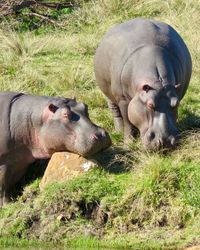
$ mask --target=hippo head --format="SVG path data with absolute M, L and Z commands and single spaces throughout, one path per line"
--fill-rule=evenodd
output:
M 179 98 L 177 94 L 177 90 L 178 86 L 175 86 L 168 84 L 161 87 L 154 88 L 148 84 L 144 84 L 139 90 L 135 96 L 130 102 L 128 108 L 128 116 L 131 123 L 140 130 L 140 134 L 145 148 L 149 150 L 154 150 L 162 148 L 169 148 L 173 147 L 177 144 L 178 136 L 178 131 L 176 127 L 176 118 L 177 108 L 179 104 Z
M 111 140 L 108 134 L 104 129 L 99 127 L 92 122 L 89 117 L 88 111 L 88 107 L 83 103 L 79 103 L 72 99 L 66 99 L 66 103 L 64 102 L 58 106 L 52 103 L 47 106 L 43 112 L 43 125 L 40 131 L 40 136 L 41 140 L 42 148 L 51 155 L 55 152 L 62 151 L 68 151 L 79 154 L 85 156 L 89 156 L 110 146 L 111 144 Z

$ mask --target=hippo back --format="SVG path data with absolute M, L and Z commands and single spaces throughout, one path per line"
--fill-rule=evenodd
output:
M 8 145 L 10 137 L 10 113 L 12 108 L 12 104 L 18 97 L 22 95 L 21 93 L 11 92 L 0 92 L 0 107 L 2 107 L 4 108 L 1 108 L 0 119 L 0 157 L 5 151 L 6 153 L 8 149 Z
M 97 49 L 95 56 L 95 74 L 97 82 L 99 86 L 108 99 L 108 105 L 113 115 L 115 127 L 124 133 L 125 143 L 134 135 L 133 131 L 135 127 L 139 129 L 142 140 L 146 148 L 151 149 L 155 149 L 163 147 L 173 147 L 177 144 L 178 138 L 178 132 L 176 125 L 177 112 L 180 100 L 184 95 L 187 89 L 191 75 L 192 65 L 190 54 L 184 42 L 178 33 L 169 25 L 165 23 L 148 19 L 138 18 L 115 26 L 106 33 Z
M 108 83 L 112 81 L 120 86 L 121 76 L 124 66 L 133 54 L 145 46 L 157 46 L 165 49 L 169 54 L 174 65 L 176 79 L 181 81 L 182 87 L 180 99 L 185 93 L 188 86 L 191 74 L 191 70 L 192 66 L 190 54 L 184 42 L 177 32 L 169 25 L 162 22 L 140 18 L 138 18 L 113 27 L 104 36 L 96 52 L 95 59 L 95 72 L 97 80 L 100 84 L 104 93 L 106 92 L 101 80 L 102 79 Z

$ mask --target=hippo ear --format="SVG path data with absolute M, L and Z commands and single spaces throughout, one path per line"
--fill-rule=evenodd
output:
M 50 104 L 48 107 L 50 112 L 51 111 L 53 113 L 55 113 L 58 108 L 58 107 L 53 104 Z
M 168 93 L 168 96 L 170 100 L 170 104 L 171 108 L 176 108 L 179 104 L 180 100 L 178 94 L 177 96 L 177 91 L 176 91 L 181 85 L 182 84 L 178 84 L 173 87 L 175 87 L 175 91 L 174 88 L 172 91 Z
M 74 96 L 73 95 L 72 100 L 76 102 L 76 97 Z
M 175 87 L 175 89 L 177 89 L 182 85 L 180 84 L 176 84 Z
M 170 102 L 170 106 L 173 108 L 177 107 L 179 103 L 179 98 L 177 97 L 171 97 Z
M 58 108 L 58 107 L 53 104 L 49 104 L 48 106 L 44 108 L 42 116 L 43 123 L 44 122 L 51 118 Z

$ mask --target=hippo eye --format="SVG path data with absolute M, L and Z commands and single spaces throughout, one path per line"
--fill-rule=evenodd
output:
M 144 85 L 142 89 L 147 93 L 150 91 L 148 90 L 152 90 L 152 86 L 151 88 L 150 86 L 146 84 L 147 85 Z
M 78 121 L 80 118 L 81 117 L 77 114 L 73 112 L 71 114 L 71 120 L 74 121 Z

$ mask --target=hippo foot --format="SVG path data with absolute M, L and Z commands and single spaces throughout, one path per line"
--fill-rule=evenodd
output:
M 124 130 L 124 126 L 123 119 L 120 117 L 115 117 L 114 120 L 114 126 L 116 131 L 118 132 L 122 132 L 122 134 Z
M 124 139 L 123 148 L 125 149 L 129 149 L 130 148 L 130 144 L 132 144 L 134 142 L 135 138 L 135 136 L 133 135 L 129 135 L 130 136 L 126 136 Z
M 129 146 L 130 144 L 134 142 L 133 141 L 137 138 L 138 134 L 138 130 L 134 127 L 132 125 L 130 126 L 125 127 L 127 128 L 124 132 L 124 148 L 130 147 Z
M 0 208 L 3 208 L 7 206 L 11 201 L 9 197 L 2 197 L 4 198 L 0 198 Z

